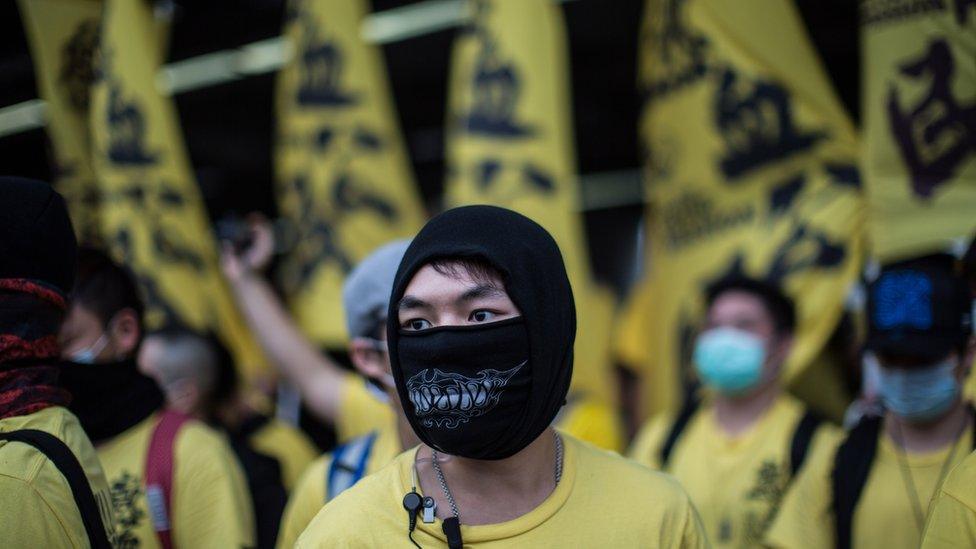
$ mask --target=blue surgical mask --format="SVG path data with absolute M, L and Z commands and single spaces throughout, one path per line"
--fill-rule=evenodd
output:
M 746 393 L 758 384 L 762 376 L 762 367 L 766 354 L 763 340 L 749 332 L 733 328 L 723 327 L 710 330 L 700 335 L 696 342 L 693 359 L 697 373 L 704 384 L 725 395 L 736 395 Z
M 908 422 L 917 423 L 924 423 L 940 417 L 949 409 L 959 396 L 960 386 L 954 375 L 955 367 L 955 359 L 948 358 L 935 364 L 921 368 L 905 369 L 880 368 L 880 392 L 885 408 Z
M 70 355 L 67 359 L 72 362 L 89 365 L 96 363 L 98 355 L 104 350 L 108 343 L 108 337 L 104 332 L 93 344 Z

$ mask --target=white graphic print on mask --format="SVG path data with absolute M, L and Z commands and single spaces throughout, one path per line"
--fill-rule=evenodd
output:
M 494 369 L 480 370 L 474 378 L 455 373 L 446 373 L 436 368 L 423 370 L 407 380 L 408 397 L 413 405 L 415 413 L 425 427 L 433 427 L 454 429 L 471 419 L 485 414 L 497 405 L 505 387 L 511 379 L 528 361 L 527 360 L 512 369 L 501 371 Z

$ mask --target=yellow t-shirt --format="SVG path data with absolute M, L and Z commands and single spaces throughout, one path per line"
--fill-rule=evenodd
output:
M 976 453 L 972 453 L 959 465 L 947 477 L 929 514 L 923 536 L 922 549 L 935 549 L 967 547 L 976 547 Z
M 382 399 L 376 390 L 368 386 L 368 381 L 363 377 L 350 373 L 343 384 L 341 396 L 341 404 L 335 425 L 337 440 L 340 445 L 354 438 L 382 429 L 396 421 L 396 417 L 389 403 Z
M 504 523 L 460 527 L 466 547 L 611 547 L 615 548 L 638 547 L 708 547 L 697 513 L 680 485 L 670 476 L 655 472 L 610 452 L 599 449 L 564 434 L 565 448 L 562 480 L 545 501 L 525 515 Z M 297 542 L 297 548 L 414 547 L 407 535 L 407 516 L 402 506 L 403 495 L 410 491 L 416 450 L 410 450 L 397 457 L 391 464 L 342 493 L 319 512 Z M 447 542 L 438 518 L 432 525 L 418 521 L 413 537 L 421 547 L 444 547 Z
M 620 417 L 617 410 L 595 397 L 581 396 L 575 398 L 570 394 L 567 405 L 562 408 L 554 423 L 559 430 L 601 448 L 618 452 L 622 452 L 624 448 L 624 435 Z
M 249 547 L 254 545 L 254 518 L 245 477 L 226 440 L 214 430 L 197 421 L 190 421 L 182 426 L 174 442 L 174 463 L 171 520 L 173 545 L 182 548 L 205 547 Z M 158 421 L 158 414 L 154 414 L 135 426 L 99 446 L 97 452 L 109 479 L 115 513 L 118 544 L 123 547 L 161 547 L 149 516 L 144 484 L 145 467 L 150 437 Z
M 783 394 L 749 430 L 733 438 L 726 434 L 717 424 L 713 407 L 704 403 L 691 419 L 673 448 L 667 469 L 684 486 L 699 512 L 710 541 L 716 547 L 754 547 L 760 543 L 764 533 L 777 510 L 790 479 L 790 446 L 796 427 L 804 412 L 804 406 L 792 397 Z M 654 468 L 661 468 L 659 452 L 673 424 L 674 414 L 665 414 L 654 418 L 641 430 L 630 452 L 630 458 Z M 807 457 L 819 446 L 833 446 L 841 436 L 840 429 L 824 424 L 814 434 Z
M 900 451 L 882 429 L 874 462 L 854 512 L 852 531 L 852 548 L 915 549 L 920 545 L 922 528 L 917 522 L 900 455 Z M 817 549 L 834 546 L 835 534 L 832 506 L 833 493 L 831 479 L 837 447 L 831 449 L 817 448 L 810 455 L 804 468 L 795 480 L 785 498 L 779 514 L 767 534 L 766 545 L 793 549 L 806 548 Z M 936 484 L 952 449 L 948 447 L 937 452 L 905 456 L 918 499 L 924 513 L 936 491 Z M 968 428 L 958 444 L 951 467 L 962 461 L 972 445 L 972 431 Z
M 41 452 L 32 446 L 18 442 L 0 441 L 0 547 L 8 548 L 31 547 L 89 547 L 90 543 L 68 482 L 58 468 Z M 50 407 L 28 415 L 11 417 L 0 420 L 0 433 L 26 429 L 41 430 L 57 437 L 71 449 L 84 470 L 99 507 L 103 523 L 111 534 L 114 520 L 110 503 L 111 497 L 105 475 L 94 449 L 75 416 L 63 407 Z
M 260 453 L 274 458 L 281 465 L 282 481 L 289 494 L 294 488 L 301 475 L 317 456 L 318 452 L 313 444 L 304 433 L 292 426 L 276 418 L 272 417 L 263 425 L 248 437 L 251 448 Z
M 328 488 L 328 471 L 332 461 L 332 453 L 327 453 L 313 462 L 302 476 L 290 497 L 283 516 L 278 538 L 277 547 L 281 549 L 293 547 L 298 538 L 326 502 L 326 496 Z M 378 431 L 366 462 L 365 475 L 373 474 L 385 466 L 401 452 L 400 443 L 395 425 L 390 425 Z

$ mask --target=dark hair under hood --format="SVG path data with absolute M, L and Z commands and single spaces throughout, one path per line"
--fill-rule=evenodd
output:
M 507 440 L 499 442 L 505 446 L 523 448 L 537 438 L 550 424 L 565 401 L 572 375 L 573 349 L 576 332 L 576 318 L 573 294 L 560 251 L 555 241 L 547 231 L 529 218 L 507 209 L 490 206 L 466 206 L 449 210 L 431 219 L 413 240 L 401 261 L 393 286 L 387 323 L 387 332 L 392 370 L 401 402 L 413 429 L 426 444 L 432 445 L 418 426 L 406 388 L 406 382 L 398 354 L 399 333 L 398 304 L 415 274 L 423 267 L 437 260 L 482 259 L 501 273 L 506 292 L 521 312 L 528 331 L 531 389 L 521 417 L 506 434 Z

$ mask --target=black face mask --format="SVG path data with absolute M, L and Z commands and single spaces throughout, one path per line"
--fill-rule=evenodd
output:
M 527 334 L 523 319 L 519 317 L 489 324 L 441 327 L 418 331 L 401 331 L 399 345 L 400 366 L 406 381 L 406 390 L 416 425 L 430 445 L 441 452 L 474 459 L 492 459 L 504 454 L 506 435 L 525 414 L 532 377 Z
M 398 269 L 390 301 L 387 329 L 391 365 L 402 407 L 414 431 L 425 444 L 449 454 L 478 459 L 503 459 L 514 455 L 536 440 L 550 425 L 565 400 L 571 378 L 576 325 L 573 295 L 559 249 L 552 237 L 540 225 L 510 210 L 488 206 L 470 206 L 449 210 L 431 219 L 412 241 Z M 434 328 L 415 332 L 400 330 L 398 305 L 415 273 L 433 261 L 474 259 L 489 263 L 500 275 L 505 291 L 523 316 L 490 324 Z
M 164 405 L 164 396 L 154 380 L 139 372 L 135 360 L 131 358 L 109 363 L 87 364 L 64 362 L 59 365 L 59 384 L 72 394 L 72 401 L 68 408 L 77 416 L 82 427 L 93 442 L 100 442 L 118 435 L 139 423 Z

